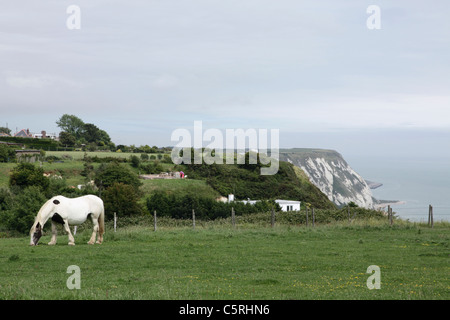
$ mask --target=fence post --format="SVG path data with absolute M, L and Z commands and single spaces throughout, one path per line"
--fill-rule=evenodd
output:
M 392 226 L 392 209 L 389 204 L 388 207 L 387 212 L 389 224 Z
M 235 214 L 234 207 L 232 207 L 231 215 L 232 221 L 232 225 L 234 229 L 235 227 Z
M 158 230 L 157 229 L 157 214 L 155 209 L 154 211 L 154 231 Z
M 314 228 L 315 224 L 315 215 L 314 206 L 312 209 L 312 225 Z
M 196 210 L 192 209 L 192 215 L 193 225 L 193 229 L 195 229 L 195 211 Z
M 431 205 L 429 205 L 429 211 L 428 224 L 430 227 L 430 224 L 432 229 L 434 224 L 433 217 L 433 206 Z
M 308 205 L 306 208 L 306 226 L 308 226 Z
M 271 215 L 271 226 L 273 229 L 275 222 L 275 212 L 274 208 L 272 208 Z
M 349 224 L 351 222 L 350 215 L 351 215 L 350 210 L 350 206 L 347 207 L 348 219 Z
M 389 208 L 390 212 L 390 224 L 392 227 L 393 223 L 393 210 L 390 206 Z
M 116 232 L 117 220 L 116 212 L 114 212 L 114 232 Z

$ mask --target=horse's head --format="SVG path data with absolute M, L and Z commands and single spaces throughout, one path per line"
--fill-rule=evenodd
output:
M 30 233 L 30 245 L 33 246 L 37 245 L 42 235 L 42 227 L 40 223 L 38 222 L 36 225 L 31 228 Z

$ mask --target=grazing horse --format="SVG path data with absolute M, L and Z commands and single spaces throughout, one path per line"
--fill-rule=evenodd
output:
M 85 222 L 90 215 L 93 225 L 93 232 L 88 244 L 94 244 L 98 232 L 97 243 L 101 244 L 103 240 L 104 229 L 104 209 L 103 202 L 99 197 L 92 195 L 88 195 L 80 197 L 71 199 L 63 196 L 56 196 L 47 201 L 41 208 L 36 216 L 35 221 L 30 231 L 30 245 L 37 245 L 42 235 L 42 229 L 46 222 L 51 218 L 52 228 L 52 238 L 48 245 L 55 245 L 57 232 L 56 228 L 58 223 L 63 225 L 68 235 L 69 241 L 68 245 L 75 245 L 74 238 L 71 233 L 69 225 L 79 225 Z

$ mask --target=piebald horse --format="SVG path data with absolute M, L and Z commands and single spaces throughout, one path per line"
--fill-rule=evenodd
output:
M 52 198 L 43 205 L 36 216 L 35 221 L 30 231 L 30 245 L 37 245 L 42 235 L 42 229 L 46 222 L 51 218 L 52 228 L 52 237 L 48 245 L 56 245 L 57 223 L 62 224 L 68 234 L 69 241 L 68 245 L 75 245 L 75 241 L 70 230 L 69 225 L 79 225 L 83 223 L 90 217 L 93 223 L 93 232 L 88 244 L 94 244 L 97 233 L 98 235 L 96 243 L 101 244 L 103 240 L 104 229 L 104 209 L 103 202 L 99 197 L 92 195 L 88 195 L 71 199 L 60 195 Z

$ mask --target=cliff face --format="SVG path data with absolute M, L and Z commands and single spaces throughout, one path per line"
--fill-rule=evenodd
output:
M 358 206 L 366 208 L 373 208 L 374 204 L 370 188 L 366 181 L 357 173 L 352 169 L 338 152 L 332 150 L 316 149 L 299 149 L 288 149 L 280 150 L 280 160 L 289 162 L 303 170 L 309 178 L 311 182 L 319 188 L 332 202 L 338 206 L 342 206 L 352 202 L 356 203 Z

